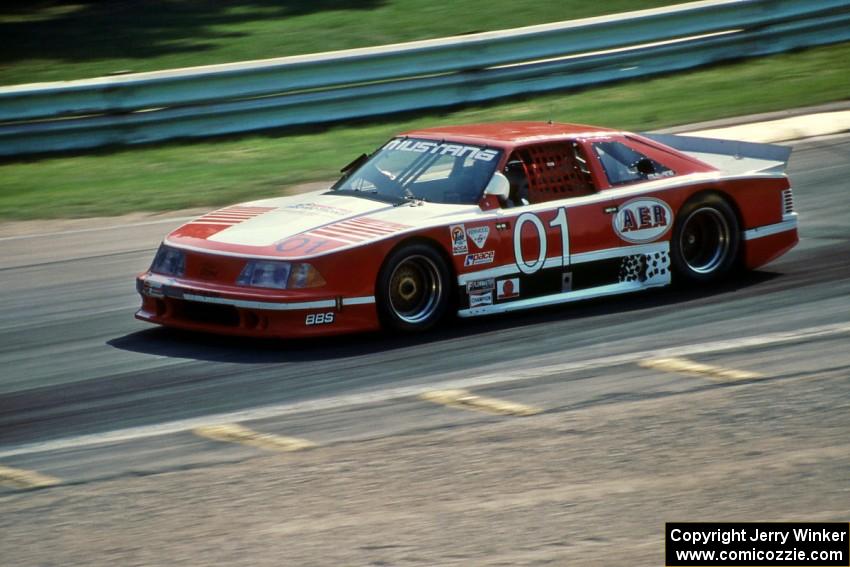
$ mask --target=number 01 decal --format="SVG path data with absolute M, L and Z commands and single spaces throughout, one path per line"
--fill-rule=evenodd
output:
M 546 261 L 547 247 L 547 236 L 543 221 L 534 213 L 523 213 L 516 221 L 513 239 L 516 265 L 523 274 L 532 274 L 542 269 Z M 559 227 L 560 231 L 562 250 L 562 265 L 569 265 L 569 235 L 566 211 L 563 207 L 558 209 L 556 216 L 548 223 L 551 228 Z M 531 262 L 527 262 L 524 257 L 522 247 L 522 228 L 527 223 L 531 223 L 535 228 L 540 245 L 537 258 Z

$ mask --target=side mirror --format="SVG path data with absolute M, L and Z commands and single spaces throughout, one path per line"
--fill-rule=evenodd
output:
M 510 183 L 506 176 L 500 172 L 495 172 L 484 191 L 484 196 L 493 196 L 498 198 L 500 202 L 503 202 L 509 198 L 510 192 Z
M 654 164 L 651 160 L 645 157 L 643 157 L 633 164 L 632 168 L 642 175 L 647 177 L 652 174 L 656 173 Z

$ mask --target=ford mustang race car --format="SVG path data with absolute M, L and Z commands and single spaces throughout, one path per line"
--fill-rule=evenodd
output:
M 386 328 L 397 331 L 428 330 L 449 314 L 470 317 L 551 305 L 668 285 L 673 281 L 703 283 L 719 280 L 738 268 L 754 269 L 776 258 L 798 243 L 797 218 L 785 169 L 790 150 L 785 147 L 670 135 L 637 134 L 583 125 L 515 122 L 418 130 L 393 138 L 369 156 L 364 154 L 342 169 L 343 176 L 327 190 L 245 203 L 210 212 L 178 228 L 165 238 L 148 270 L 136 278 L 143 305 L 135 315 L 142 320 L 173 327 L 238 335 L 298 337 Z

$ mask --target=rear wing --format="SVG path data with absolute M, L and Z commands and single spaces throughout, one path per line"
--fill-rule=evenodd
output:
M 713 166 L 724 172 L 732 174 L 755 173 L 784 173 L 792 150 L 790 147 L 772 144 L 737 141 L 668 134 L 643 133 L 642 136 L 676 149 Z

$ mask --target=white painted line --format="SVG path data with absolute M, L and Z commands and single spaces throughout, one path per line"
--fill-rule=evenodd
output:
M 363 305 L 375 303 L 376 301 L 374 296 L 364 296 L 362 297 L 344 298 L 342 302 L 343 306 L 354 305 Z
M 273 311 L 282 311 L 324 309 L 334 308 L 336 304 L 335 299 L 304 302 L 279 302 L 253 301 L 213 297 L 193 294 L 189 292 L 184 292 L 181 298 L 190 301 L 233 306 L 240 308 Z M 342 305 L 362 305 L 375 303 L 375 296 L 362 296 L 364 297 L 343 298 Z M 160 297 L 146 293 L 149 297 Z
M 21 445 L 0 451 L 0 458 L 49 451 L 64 450 L 184 432 L 197 428 L 225 423 L 235 423 L 272 418 L 308 412 L 329 410 L 389 401 L 402 398 L 417 397 L 430 391 L 445 389 L 467 389 L 504 383 L 513 383 L 584 370 L 636 363 L 644 359 L 658 357 L 679 357 L 773 345 L 850 333 L 850 322 L 834 324 L 790 331 L 668 348 L 635 352 L 605 357 L 555 364 L 539 367 L 534 357 L 514 361 L 517 368 L 507 372 L 503 369 L 466 378 L 461 374 L 448 375 L 445 379 L 423 384 L 350 394 L 300 402 L 277 404 L 240 411 L 217 414 L 163 423 Z
M 182 224 L 190 220 L 197 218 L 197 216 L 191 216 L 189 217 L 173 217 L 173 218 L 127 224 L 121 224 L 99 227 L 52 232 L 0 237 L 0 241 L 7 241 L 36 238 L 62 236 L 119 229 L 123 229 L 162 224 Z M 93 218 L 92 223 L 97 222 L 98 218 Z
M 291 310 L 303 310 L 327 308 L 333 308 L 336 304 L 335 300 L 322 300 L 307 302 L 299 302 L 281 303 L 273 302 L 241 300 L 200 295 L 193 294 L 187 291 L 183 293 L 182 299 L 196 302 L 227 305 L 248 309 L 284 311 Z

